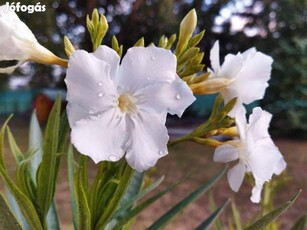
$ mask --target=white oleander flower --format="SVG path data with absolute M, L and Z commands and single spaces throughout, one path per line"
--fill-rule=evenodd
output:
M 269 56 L 257 51 L 255 48 L 251 48 L 243 53 L 239 53 L 236 55 L 230 54 L 226 55 L 224 63 L 220 67 L 219 50 L 219 42 L 216 41 L 210 53 L 210 57 L 212 69 L 208 82 L 219 80 L 221 86 L 218 90 L 221 94 L 225 102 L 226 103 L 237 96 L 237 103 L 228 115 L 234 117 L 240 110 L 244 108 L 243 104 L 249 104 L 256 100 L 262 99 L 268 84 L 267 82 L 270 78 L 273 59 Z
M 286 165 L 282 155 L 274 144 L 268 132 L 269 125 L 272 115 L 258 107 L 253 109 L 253 113 L 249 116 L 249 123 L 248 125 L 244 113 L 237 114 L 236 119 L 236 124 L 240 134 L 240 139 L 227 142 L 227 143 L 216 148 L 214 155 L 214 161 L 225 163 L 236 160 L 238 159 L 238 163 L 228 171 L 227 177 L 231 189 L 237 192 L 242 184 L 244 178 L 245 172 L 251 172 L 255 180 L 255 186 L 252 191 L 251 201 L 255 203 L 259 203 L 261 198 L 261 193 L 263 185 L 266 181 L 269 181 L 274 174 L 278 175 L 285 169 Z
M 71 140 L 75 147 L 83 154 L 90 156 L 94 162 L 107 161 L 117 161 L 125 155 L 126 159 L 130 166 L 138 171 L 142 171 L 154 166 L 158 159 L 167 154 L 167 143 L 169 138 L 165 124 L 167 113 L 181 115 L 184 111 L 195 99 L 187 84 L 176 75 L 176 57 L 171 51 L 155 47 L 134 47 L 129 49 L 120 64 L 120 58 L 114 50 L 105 46 L 99 46 L 94 53 L 78 50 L 73 53 L 69 61 L 67 75 L 65 80 L 68 91 L 67 95 L 68 105 L 67 109 L 70 125 L 72 129 Z
M 38 43 L 38 42 L 32 32 L 19 18 L 15 12 L 9 10 L 5 4 L 0 7 L 0 29 L 1 33 L 0 40 L 0 61 L 16 61 L 17 64 L 3 68 L 0 68 L 0 73 L 9 73 L 13 72 L 16 68 L 25 62 L 29 60 L 44 64 L 57 64 L 63 66 L 67 66 L 67 61 L 61 59 L 56 56 L 50 51 Z

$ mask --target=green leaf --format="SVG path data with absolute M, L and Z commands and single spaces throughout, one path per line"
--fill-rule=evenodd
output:
M 59 128 L 60 120 L 61 103 L 61 99 L 60 94 L 56 100 L 51 112 L 49 116 L 45 132 L 45 136 L 43 146 L 43 152 L 42 161 L 40 165 L 38 170 L 37 181 L 37 186 L 38 202 L 42 213 L 41 220 L 43 223 L 45 220 L 45 218 L 48 212 L 54 196 L 56 181 L 56 177 L 57 173 L 56 171 L 57 161 Z
M 207 182 L 199 187 L 185 198 L 174 206 L 167 212 L 157 220 L 149 227 L 148 226 L 147 230 L 154 230 L 161 229 L 174 218 L 177 214 L 181 213 L 186 206 L 198 198 L 210 188 L 217 180 L 221 178 L 222 175 L 226 172 L 227 168 L 226 166 L 225 168 Z
M 24 157 L 15 140 L 12 133 L 11 132 L 10 128 L 7 126 L 6 128 L 9 142 L 10 148 L 13 155 L 15 159 L 17 164 L 18 164 L 24 160 Z
M 22 230 L 22 228 L 20 224 L 18 222 L 13 214 L 4 198 L 2 193 L 0 193 L 0 211 L 1 209 L 0 216 L 0 229 L 6 230 L 4 229 L 11 230 Z
M 134 171 L 125 161 L 122 162 L 122 168 L 121 166 L 122 173 L 119 178 L 117 178 L 119 181 L 118 185 L 117 185 L 112 197 L 102 215 L 99 219 L 95 227 L 97 229 L 104 229 L 107 224 L 112 217 L 116 210 L 129 185 Z
M 158 193 L 149 198 L 145 201 L 131 210 L 128 214 L 121 219 L 114 228 L 115 229 L 119 229 L 123 226 L 129 221 L 146 208 L 161 197 L 170 191 L 175 188 L 185 180 L 188 176 L 187 176 L 182 179 Z M 154 183 L 160 184 L 162 182 L 158 182 L 159 180 Z M 163 178 L 159 179 L 162 180 L 163 180 Z
M 43 147 L 42 145 L 43 141 L 43 137 L 42 133 L 36 114 L 35 110 L 32 114 L 30 123 L 29 138 L 29 149 L 35 150 L 35 153 L 30 162 L 31 164 L 31 174 L 33 181 L 34 185 L 36 182 L 37 170 L 40 164 L 41 164 L 43 153 Z M 53 201 L 47 214 L 47 219 L 48 229 L 50 230 L 54 230 L 59 229 L 59 222 L 57 214 L 56 207 L 54 201 Z M 66 139 L 60 136 L 59 137 L 60 141 L 65 141 Z M 61 129 L 62 129 L 66 126 L 61 125 Z
M 235 225 L 235 226 L 237 230 L 241 230 L 242 228 L 240 216 L 238 209 L 237 209 L 235 201 L 232 198 L 231 204 L 232 212 Z
M 0 134 L 0 167 L 4 167 L 2 168 L 6 170 L 6 166 L 4 156 L 4 143 L 3 145 L 4 141 L 5 131 L 8 123 L 10 119 L 11 119 L 13 115 L 10 115 L 9 117 L 4 123 L 1 129 Z
M 74 188 L 77 204 L 77 229 L 80 230 L 91 230 L 91 215 L 86 193 L 83 186 L 82 178 L 82 170 L 80 167 L 76 173 L 75 172 L 74 183 Z
M 48 228 L 46 229 L 51 230 L 58 230 L 60 229 L 58 215 L 57 216 L 57 211 L 56 206 L 54 200 L 51 204 L 51 205 L 47 214 L 47 224 Z
M 23 161 L 21 161 L 17 167 L 16 172 L 16 183 L 23 193 L 31 200 L 33 204 L 36 202 L 36 190 L 34 182 L 30 174 L 30 169 L 29 162 L 34 153 L 34 151 L 31 151 Z
M 307 216 L 306 214 L 304 215 L 300 218 L 297 221 L 293 226 L 291 229 L 292 230 L 305 230 L 307 227 Z
M 32 203 L 28 198 L 14 183 L 10 178 L 6 171 L 0 165 L 0 174 L 4 181 L 6 185 L 12 194 L 18 204 L 23 215 L 27 221 L 31 229 L 39 230 L 43 229 L 40 221 L 36 211 Z
M 164 178 L 164 176 L 163 176 L 150 185 L 145 189 L 136 195 L 137 196 L 132 197 L 121 206 L 120 207 L 118 211 L 120 212 L 129 208 L 129 206 L 133 205 L 135 202 L 139 200 L 152 191 L 156 188 L 163 182 Z M 118 213 L 114 214 L 117 215 L 117 214 Z
M 8 189 L 9 188 L 5 188 L 8 202 L 10 207 L 16 218 L 21 225 L 24 230 L 31 230 L 29 226 L 20 209 L 18 204 L 17 204 L 16 200 L 12 194 Z
M 72 206 L 73 218 L 74 228 L 77 229 L 78 214 L 77 213 L 77 204 L 75 191 L 74 182 L 74 163 L 73 148 L 70 144 L 67 155 L 68 173 L 69 183 L 71 200 Z
M 197 227 L 196 226 L 195 230 L 204 230 L 208 228 L 211 224 L 218 216 L 224 209 L 228 204 L 229 202 L 229 198 L 225 203 L 218 208 L 203 222 Z
M 139 194 L 143 180 L 144 176 L 144 173 L 135 172 L 128 187 L 126 192 L 121 200 L 116 212 L 114 214 L 109 222 L 106 227 L 106 229 L 113 229 L 114 227 L 120 219 L 126 215 L 132 208 L 135 201 L 134 198 Z
M 36 151 L 36 153 L 33 157 L 31 161 L 31 173 L 32 177 L 36 184 L 36 178 L 37 170 L 42 160 L 43 150 L 42 144 L 43 140 L 42 132 L 36 115 L 36 114 L 35 110 L 32 114 L 30 123 L 29 136 L 29 149 L 32 149 Z
M 246 228 L 243 229 L 245 230 L 260 230 L 264 229 L 277 218 L 281 215 L 290 207 L 291 207 L 301 193 L 301 189 L 291 200 L 285 203 L 271 212 L 261 218 L 251 225 Z

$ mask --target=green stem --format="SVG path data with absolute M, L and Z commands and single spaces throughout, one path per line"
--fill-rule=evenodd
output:
M 181 137 L 180 137 L 172 141 L 169 141 L 168 143 L 168 147 L 172 146 L 181 142 L 191 140 L 191 136 L 190 135 L 186 135 Z
M 95 227 L 95 229 L 104 229 L 110 219 L 117 209 L 117 208 L 125 193 L 127 188 L 129 185 L 134 172 L 134 170 L 128 165 L 126 161 L 123 161 L 122 169 L 123 169 L 121 176 L 119 179 L 120 181 L 109 204 L 106 208 L 103 214 L 99 219 Z

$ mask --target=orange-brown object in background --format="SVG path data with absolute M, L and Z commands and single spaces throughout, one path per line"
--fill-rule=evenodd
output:
M 34 99 L 33 105 L 36 111 L 37 117 L 40 124 L 44 124 L 47 122 L 49 114 L 52 108 L 54 102 L 45 95 L 41 93 L 42 94 L 38 94 Z

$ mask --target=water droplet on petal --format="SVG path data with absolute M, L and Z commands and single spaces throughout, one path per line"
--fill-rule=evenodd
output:
M 172 80 L 171 79 L 167 79 L 166 82 L 170 84 L 171 82 L 172 84 Z
M 176 99 L 180 100 L 181 99 L 181 95 L 179 94 L 180 93 L 176 94 Z
M 108 157 L 110 161 L 114 161 L 113 162 L 118 160 L 117 156 L 113 155 L 109 155 L 109 157 Z
M 155 61 L 156 59 L 153 55 L 151 58 L 152 61 Z
M 102 82 L 100 82 L 99 81 L 98 86 L 102 86 Z
M 100 98 L 104 96 L 104 94 L 102 93 L 98 93 L 98 97 L 100 97 Z
M 164 153 L 161 149 L 159 152 L 159 156 L 160 154 L 161 156 L 165 154 Z

